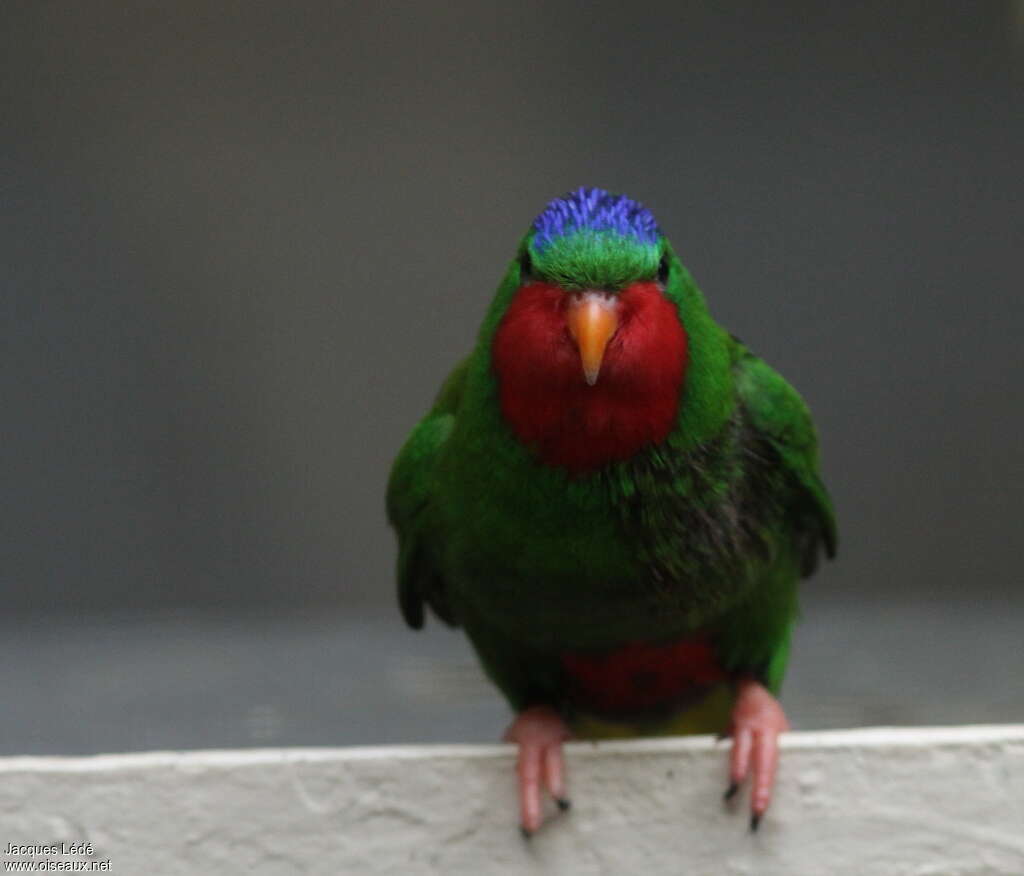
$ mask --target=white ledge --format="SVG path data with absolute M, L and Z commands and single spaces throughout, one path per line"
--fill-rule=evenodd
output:
M 12 860 L 108 860 L 111 873 L 195 874 L 200 872 L 290 874 L 690 873 L 810 876 L 825 874 L 1024 875 L 1024 725 L 944 728 L 885 728 L 787 734 L 774 804 L 756 836 L 748 833 L 745 805 L 723 806 L 726 746 L 705 736 L 568 745 L 572 812 L 554 818 L 526 844 L 516 832 L 512 750 L 507 746 L 453 745 L 176 752 L 70 757 L 19 757 L 0 759 L 0 867 Z M 45 845 L 90 842 L 93 855 L 3 854 L 8 844 Z

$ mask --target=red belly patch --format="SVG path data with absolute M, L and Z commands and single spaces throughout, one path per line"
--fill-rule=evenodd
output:
M 570 699 L 578 707 L 600 713 L 616 714 L 641 712 L 673 703 L 729 677 L 720 666 L 709 642 L 703 637 L 693 637 L 666 644 L 630 643 L 609 652 L 591 653 L 566 653 L 561 656 L 562 667 L 569 682 Z

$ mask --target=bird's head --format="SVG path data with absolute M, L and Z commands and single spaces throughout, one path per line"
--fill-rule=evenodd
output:
M 520 246 L 517 259 L 518 276 L 493 338 L 492 358 L 504 417 L 520 439 L 536 449 L 544 461 L 581 472 L 631 455 L 644 445 L 664 439 L 673 425 L 687 366 L 687 337 L 673 287 L 678 266 L 651 213 L 638 202 L 600 189 L 580 189 L 550 203 L 534 221 Z

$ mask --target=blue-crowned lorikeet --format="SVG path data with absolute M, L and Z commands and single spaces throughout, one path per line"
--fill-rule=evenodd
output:
M 505 738 L 517 744 L 521 825 L 527 836 L 541 824 L 541 788 L 567 809 L 561 742 L 567 738 L 710 732 L 732 735 L 728 798 L 752 772 L 752 828 L 768 806 L 785 718 L 775 697 L 786 666 L 799 578 L 814 571 L 820 551 L 834 555 L 836 536 L 830 500 L 819 476 L 815 428 L 801 398 L 783 378 L 711 319 L 702 295 L 647 209 L 629 198 L 584 188 L 548 204 L 522 240 L 485 318 L 473 351 L 451 371 L 429 413 L 417 424 L 394 464 L 388 488 L 387 511 L 399 538 L 398 589 L 403 618 L 415 629 L 423 625 L 425 604 L 445 622 L 464 627 L 487 674 L 518 713 Z

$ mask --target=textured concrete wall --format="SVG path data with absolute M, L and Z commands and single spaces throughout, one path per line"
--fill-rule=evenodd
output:
M 527 845 L 516 831 L 511 749 L 503 746 L 457 746 L 219 751 L 68 758 L 12 758 L 0 761 L 0 860 L 97 861 L 119 874 L 257 873 L 261 874 L 494 873 L 809 874 L 894 874 L 975 876 L 1024 873 L 1024 725 L 935 729 L 883 729 L 791 734 L 787 737 L 777 798 L 758 835 L 749 834 L 743 811 L 728 811 L 721 801 L 725 772 L 725 745 L 701 738 L 572 745 L 568 754 L 574 810 L 552 821 Z M 53 844 L 87 843 L 91 853 L 4 854 L 8 844 Z

